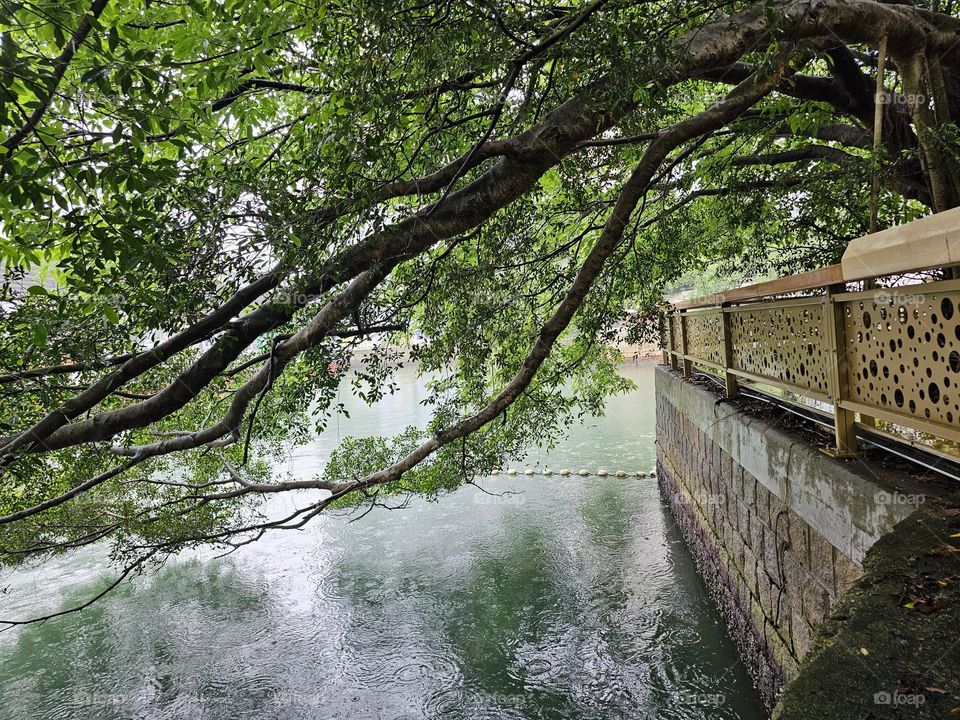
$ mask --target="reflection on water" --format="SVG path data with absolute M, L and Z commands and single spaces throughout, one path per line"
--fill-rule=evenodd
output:
M 303 532 L 275 534 L 224 559 L 189 557 L 170 563 L 155 576 L 127 585 L 87 611 L 0 636 L 0 718 L 587 718 L 761 718 L 762 710 L 710 604 L 651 479 L 516 477 L 483 480 L 487 494 L 469 485 L 436 503 L 416 502 L 404 511 L 373 511 L 354 524 L 335 516 L 321 517 Z M 612 399 L 608 418 L 591 422 L 556 451 L 531 454 L 530 464 L 633 470 L 653 466 L 652 366 L 628 366 L 625 371 L 641 386 L 634 396 Z M 48 568 L 0 577 L 2 616 L 20 615 L 84 598 L 96 584 L 99 553 L 91 549 Z M 313 474 L 341 435 L 389 432 L 426 418 L 414 399 L 423 391 L 410 379 L 381 412 L 360 408 L 289 459 L 294 474 Z

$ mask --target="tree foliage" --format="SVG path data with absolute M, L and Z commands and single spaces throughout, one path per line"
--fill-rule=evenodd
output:
M 124 573 L 195 543 L 241 545 L 268 530 L 299 527 L 327 507 L 382 502 L 391 495 L 449 490 L 536 442 L 550 442 L 574 416 L 601 410 L 604 396 L 623 388 L 609 341 L 625 323 L 642 335 L 665 289 L 691 269 L 710 265 L 751 275 L 797 271 L 837 260 L 847 241 L 867 230 L 870 177 L 880 177 L 879 222 L 885 226 L 957 205 L 960 28 L 953 2 L 897 5 L 866 0 L 675 0 L 350 2 L 79 0 L 4 2 L 0 6 L 0 373 L 0 563 L 10 564 L 90 543 L 109 541 Z M 335 391 L 344 378 L 371 404 L 391 389 L 395 347 L 422 335 L 408 359 L 431 376 L 432 423 L 394 438 L 349 439 L 319 478 L 295 480 L 272 474 L 270 462 L 339 412 Z M 264 495 L 306 492 L 301 510 L 286 518 L 264 518 L 258 508 Z M 890 50 L 881 94 L 875 96 L 877 49 L 884 37 Z M 873 116 L 877 97 L 883 105 L 883 131 L 875 153 Z

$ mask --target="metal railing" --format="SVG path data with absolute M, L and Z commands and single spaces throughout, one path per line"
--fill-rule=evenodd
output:
M 852 241 L 840 265 L 674 305 L 668 314 L 664 340 L 664 361 L 690 377 L 695 366 L 716 372 L 724 379 L 727 397 L 737 396 L 741 382 L 772 386 L 833 407 L 835 443 L 830 455 L 851 456 L 858 453 L 856 425 L 875 429 L 878 420 L 900 428 L 910 428 L 951 444 L 960 443 L 960 280 L 950 268 L 960 264 L 960 211 L 953 210 Z

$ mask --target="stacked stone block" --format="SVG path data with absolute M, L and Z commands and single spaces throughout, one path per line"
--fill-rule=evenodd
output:
M 667 393 L 657 392 L 657 446 L 659 483 L 699 569 L 757 686 L 771 708 L 784 684 L 797 675 L 799 663 L 810 649 L 814 631 L 841 594 L 863 573 L 856 562 L 841 552 L 797 514 L 791 507 L 748 471 L 718 442 L 702 417 L 677 407 Z M 691 392 L 706 392 L 694 386 Z

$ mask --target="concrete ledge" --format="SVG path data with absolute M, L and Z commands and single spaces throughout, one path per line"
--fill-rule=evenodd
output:
M 715 395 L 663 367 L 658 367 L 656 373 L 656 392 L 733 458 L 734 462 L 759 481 L 772 494 L 858 567 L 862 568 L 866 551 L 884 535 L 916 509 L 916 505 L 889 501 L 891 496 L 868 466 L 857 461 L 841 461 L 826 457 L 816 449 L 761 420 L 747 416 L 731 405 L 719 402 Z

